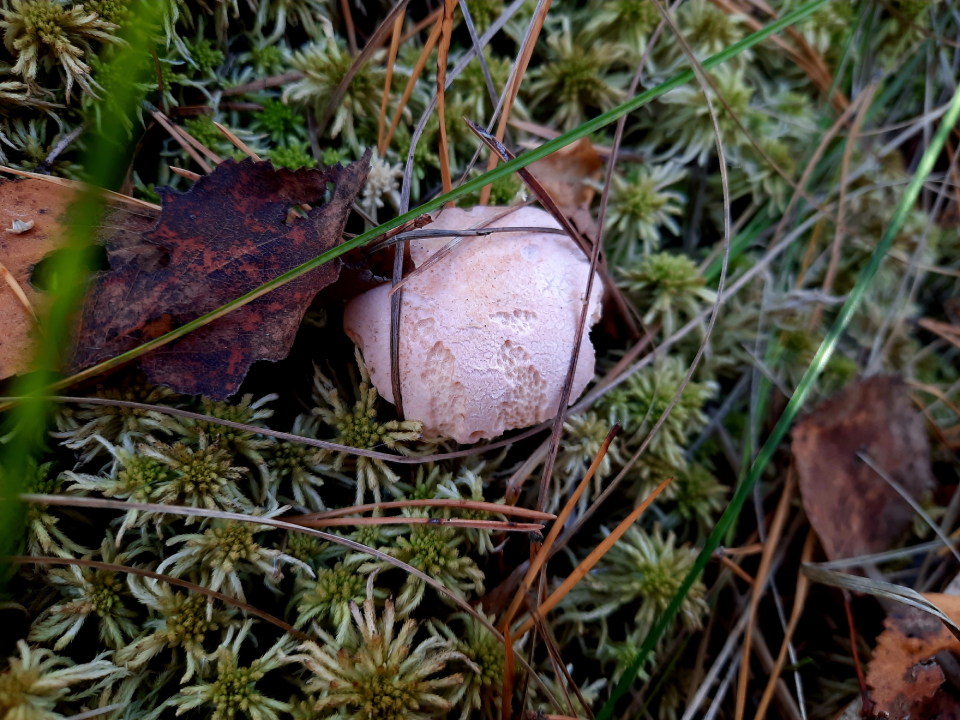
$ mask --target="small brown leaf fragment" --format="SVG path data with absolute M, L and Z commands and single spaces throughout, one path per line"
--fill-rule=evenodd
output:
M 74 371 L 121 353 L 195 319 L 248 292 L 338 245 L 350 210 L 369 170 L 369 154 L 343 169 L 339 164 L 324 171 L 276 169 L 268 162 L 226 160 L 184 193 L 160 187 L 163 208 L 156 228 L 142 236 L 141 243 L 107 248 L 111 269 L 97 276 L 86 301 L 72 361 Z M 282 360 L 288 353 L 303 315 L 319 290 L 337 279 L 340 265 L 336 260 L 317 268 L 143 358 L 141 367 L 151 380 L 185 394 L 202 394 L 215 399 L 225 398 L 237 391 L 251 364 L 257 360 Z M 313 206 L 305 217 L 286 222 L 290 208 L 306 203 Z
M 944 625 L 934 616 L 907 605 L 896 605 L 884 621 L 885 630 L 877 637 L 877 644 L 868 667 L 866 680 L 874 703 L 875 716 L 898 720 L 913 718 L 949 717 L 950 707 L 955 715 L 960 708 L 950 692 L 943 688 L 945 677 L 939 658 L 945 658 L 941 653 L 960 654 L 960 643 Z
M 590 182 L 599 179 L 603 162 L 587 138 L 581 138 L 578 142 L 565 147 L 532 164 L 529 168 L 531 172 L 547 190 L 556 203 L 569 216 L 575 209 L 589 205 L 595 194 L 595 188 Z
M 914 409 L 903 379 L 891 376 L 877 376 L 851 384 L 836 396 L 822 403 L 798 423 L 793 432 L 793 447 L 805 510 L 830 560 L 884 551 L 907 527 L 915 514 L 908 503 L 873 470 L 857 457 L 858 450 L 868 455 L 916 499 L 935 486 L 929 459 L 930 449 L 922 415 Z

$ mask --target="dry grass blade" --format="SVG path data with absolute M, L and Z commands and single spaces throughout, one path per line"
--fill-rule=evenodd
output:
M 280 86 L 303 79 L 304 73 L 297 71 L 291 71 L 257 80 L 223 89 L 221 92 L 221 97 L 225 97 L 250 93 L 255 93 L 267 89 Z
M 824 134 L 807 164 L 797 184 L 779 223 L 771 244 L 776 245 L 792 216 L 792 211 L 815 169 L 830 143 L 861 105 L 865 95 L 862 94 L 851 103 L 847 107 L 825 134 Z
M 219 122 L 214 121 L 213 124 L 232 144 L 243 152 L 248 156 L 259 162 L 261 158 L 231 131 Z
M 386 73 L 378 126 L 378 156 L 383 157 L 386 152 L 387 145 L 385 141 L 386 118 L 395 63 L 400 43 L 400 36 L 402 32 L 405 10 L 398 15 L 394 23 L 393 32 L 387 58 Z
M 318 138 L 322 135 L 344 97 L 350 84 L 365 62 L 367 62 L 382 45 L 392 30 L 397 17 L 404 12 L 410 0 L 399 0 L 393 7 L 375 31 L 361 52 L 357 54 L 356 42 L 352 29 L 352 17 L 349 13 L 348 0 L 342 0 L 342 5 L 347 8 L 345 12 L 351 40 L 351 54 L 355 56 L 355 60 L 343 77 L 332 96 L 327 102 L 315 133 Z
M 452 251 L 468 237 L 475 234 L 490 234 L 502 231 L 498 228 L 486 231 L 482 230 L 516 211 L 521 205 L 509 207 L 488 220 L 481 221 L 465 231 L 461 231 L 448 243 L 398 282 L 394 284 L 389 293 L 392 296 L 411 280 L 421 275 L 448 256 Z M 539 233 L 540 229 L 530 228 Z
M 555 637 L 549 625 L 540 616 L 536 615 L 538 626 L 538 635 L 542 637 L 554 668 L 555 675 L 558 679 L 562 677 L 564 681 L 559 685 L 565 696 L 570 713 L 574 713 L 575 709 L 567 691 L 568 687 L 572 688 L 581 706 L 588 715 L 589 720 L 595 720 L 594 714 L 567 668 Z
M 918 322 L 919 326 L 937 335 L 944 340 L 960 348 L 960 330 L 951 324 L 926 318 L 921 318 Z
M 574 338 L 568 370 L 563 385 L 554 423 L 538 496 L 537 508 L 542 509 L 546 502 L 546 494 L 559 446 L 560 437 L 568 408 L 582 340 L 589 311 L 589 304 L 600 256 L 600 242 L 595 243 L 591 250 L 584 245 L 582 238 L 547 192 L 526 168 L 517 173 L 537 196 L 541 203 L 581 247 L 590 259 L 590 266 L 579 319 Z M 513 159 L 512 154 L 494 137 L 481 127 L 468 119 L 464 118 L 469 127 L 491 150 L 491 156 L 498 155 L 506 161 Z
M 742 720 L 745 710 L 747 686 L 749 679 L 751 639 L 757 612 L 766 584 L 766 578 L 771 566 L 774 554 L 777 550 L 786 521 L 796 481 L 796 473 L 792 465 L 788 470 L 783 490 L 774 515 L 764 548 L 753 589 L 745 633 L 742 658 L 740 665 L 735 716 L 736 720 Z
M 857 634 L 852 612 L 849 594 L 846 590 L 842 594 L 844 609 L 849 631 L 849 637 L 851 645 L 851 653 L 855 671 L 857 678 L 862 701 L 863 717 L 873 716 L 873 705 L 868 691 L 866 682 L 859 656 L 859 651 L 857 645 Z
M 718 559 L 721 564 L 728 569 L 735 575 L 746 582 L 749 586 L 754 587 L 755 585 L 755 579 L 742 568 L 729 558 L 723 555 L 718 555 Z
M 641 456 L 671 413 L 691 379 L 704 353 L 714 328 L 720 307 L 724 300 L 731 239 L 730 196 L 726 157 L 723 146 L 721 133 L 714 108 L 708 90 L 708 85 L 703 69 L 667 11 L 658 0 L 653 0 L 663 19 L 671 28 L 689 62 L 702 89 L 714 130 L 723 195 L 723 213 L 724 221 L 723 254 L 716 300 L 712 308 L 698 315 L 699 320 L 692 320 L 672 337 L 676 338 L 681 333 L 690 332 L 709 313 L 710 319 L 699 348 L 687 372 L 671 400 L 635 453 L 605 490 L 564 537 L 561 542 L 568 540 L 586 520 L 614 490 Z M 658 351 L 663 353 L 676 341 L 671 338 L 664 342 L 659 348 L 608 384 L 587 394 L 573 410 L 577 412 L 580 407 L 588 407 L 599 397 L 627 379 L 655 357 Z M 763 259 L 745 273 L 730 289 L 731 293 L 745 284 L 746 277 L 763 265 Z M 771 249 L 784 249 L 786 241 Z
M 352 506 L 320 512 L 294 516 L 285 516 L 283 520 L 309 526 L 313 521 L 373 511 L 378 511 L 412 507 L 446 507 L 460 509 L 467 511 L 475 511 L 516 516 L 545 521 L 557 519 L 555 515 L 526 508 L 521 508 L 490 502 L 449 499 L 425 499 L 421 500 L 403 500 Z
M 346 28 L 348 39 L 349 49 L 350 55 L 356 57 L 358 54 L 358 46 L 356 36 L 356 32 L 349 0 L 340 0 L 340 8 Z
M 757 710 L 754 720 L 764 720 L 786 660 L 789 645 L 803 612 L 809 587 L 809 582 L 807 577 L 803 572 L 799 572 L 797 582 L 795 596 L 790 618 L 780 650 Z M 801 555 L 801 565 L 809 563 L 812 559 L 816 541 L 816 533 L 811 529 L 808 533 Z
M 548 192 L 527 168 L 522 168 L 517 171 L 517 175 L 521 178 L 544 207 L 557 221 L 561 226 L 566 234 L 576 243 L 589 259 L 592 253 L 590 248 L 586 243 L 581 235 L 557 205 Z M 515 159 L 515 155 L 508 150 L 499 140 L 479 125 L 468 118 L 464 117 L 464 121 L 468 126 L 491 151 L 491 155 L 497 155 L 500 159 L 507 161 Z
M 459 4 L 472 44 L 477 56 L 492 105 L 495 107 L 498 101 L 498 96 L 496 90 L 487 62 L 480 39 L 477 34 L 469 9 L 467 0 L 459 0 Z
M 444 0 L 444 10 L 442 18 L 440 40 L 438 50 L 436 88 L 437 86 L 437 103 L 439 126 L 439 154 L 442 189 L 444 193 L 450 192 L 452 188 L 445 113 L 445 86 L 447 71 L 448 56 L 451 40 L 454 13 L 459 0 Z M 452 201 L 446 207 L 453 207 Z
M 0 261 L 0 274 L 11 290 L 17 297 L 21 304 L 32 318 L 38 329 L 42 329 L 39 319 L 29 299 L 24 292 L 20 284 L 10 271 Z
M 328 527 L 376 526 L 387 525 L 432 525 L 509 532 L 539 532 L 543 529 L 543 525 L 538 523 L 521 523 L 510 521 L 488 520 L 477 520 L 457 518 L 441 518 L 396 516 L 396 517 L 339 518 L 317 519 L 306 522 L 301 521 L 294 524 L 313 528 Z
M 439 16 L 424 45 L 408 80 L 403 93 L 399 102 L 389 129 L 383 143 L 384 149 L 389 148 L 403 112 L 413 92 L 416 83 L 423 71 L 429 56 L 439 39 L 441 30 L 442 16 Z M 438 11 L 442 15 L 442 8 Z
M 946 534 L 904 487 L 892 477 L 871 458 L 865 452 L 857 451 L 857 456 L 898 493 L 911 507 L 933 530 L 938 537 L 952 553 L 956 559 L 960 562 L 960 553 Z
M 39 180 L 62 186 L 82 192 L 88 192 L 95 191 L 100 193 L 106 202 L 118 202 L 158 211 L 162 208 L 159 205 L 128 196 L 123 194 L 89 185 L 83 182 L 51 175 L 29 172 L 0 165 L 0 171 L 18 176 Z
M 499 215 L 493 220 L 487 221 L 472 228 L 451 230 L 439 229 L 416 230 L 404 232 L 377 243 L 366 250 L 365 254 L 372 254 L 387 247 L 412 239 L 427 238 L 444 238 L 448 237 L 457 238 L 461 236 L 477 237 L 487 236 L 497 233 L 530 233 L 534 232 L 546 234 L 567 234 L 562 229 L 527 226 L 512 226 L 492 228 L 487 227 L 490 223 L 511 213 L 517 209 L 521 205 L 509 207 L 510 212 Z
M 564 581 L 544 602 L 536 612 L 543 616 L 555 607 L 580 581 L 632 525 L 636 522 L 649 506 L 672 481 L 671 477 L 665 480 L 598 545 L 574 570 Z M 521 637 L 533 627 L 534 620 L 532 616 L 512 635 L 517 638 Z
M 844 149 L 841 168 L 838 205 L 835 227 L 835 234 L 831 248 L 830 259 L 822 287 L 823 293 L 828 294 L 832 291 L 833 286 L 839 266 L 842 246 L 845 233 L 844 223 L 845 215 L 845 203 L 847 191 L 850 165 L 854 145 L 870 106 L 874 95 L 878 87 L 878 83 L 874 81 L 863 92 L 864 97 L 860 104 L 860 110 L 856 116 Z M 819 302 L 814 308 L 810 318 L 808 328 L 813 329 L 819 325 L 822 314 L 822 306 Z
M 519 92 L 521 82 L 528 66 L 551 4 L 552 0 L 539 0 L 538 4 L 525 37 L 505 91 L 505 99 L 495 136 L 498 141 L 502 142 L 513 104 Z M 492 186 L 487 184 L 481 191 L 479 205 L 488 205 Z M 491 154 L 488 161 L 487 171 L 495 168 L 499 159 L 495 154 Z
M 619 424 L 615 424 L 609 432 L 595 457 L 581 481 L 562 509 L 543 544 L 532 558 L 528 569 L 508 609 L 499 623 L 499 627 L 504 628 L 509 626 L 525 595 L 532 588 L 534 580 L 549 558 L 554 544 L 559 534 L 580 498 L 585 491 L 604 458 L 612 441 L 621 431 Z
M 479 454 L 489 450 L 507 446 L 536 434 L 546 429 L 546 424 L 529 429 L 517 435 L 484 445 L 477 445 L 471 448 L 450 453 L 441 453 L 423 456 L 412 456 L 393 455 L 366 449 L 353 447 L 247 424 L 227 420 L 166 406 L 146 404 L 107 398 L 60 396 L 42 396 L 45 401 L 79 403 L 130 408 L 182 417 L 293 442 L 340 452 L 384 460 L 400 464 L 421 464 L 447 460 Z M 28 398 L 15 397 L 0 397 L 0 408 L 4 409 Z
M 52 557 L 22 556 L 0 557 L 0 563 L 12 564 L 65 565 L 72 565 L 102 570 L 109 572 L 132 574 L 156 580 L 201 594 L 242 610 L 263 620 L 304 641 L 312 639 L 304 633 L 272 615 L 234 598 L 190 582 L 141 568 L 83 559 Z
M 190 156 L 204 172 L 208 174 L 212 172 L 212 168 L 210 167 L 184 135 L 181 135 L 176 128 L 163 114 L 158 111 L 153 111 L 152 115 Z

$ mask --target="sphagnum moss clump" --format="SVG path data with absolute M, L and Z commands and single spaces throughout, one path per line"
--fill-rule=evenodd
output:
M 417 720 L 443 716 L 452 709 L 452 703 L 444 696 L 448 690 L 462 684 L 464 677 L 460 673 L 444 674 L 447 664 L 456 655 L 445 642 L 433 635 L 414 646 L 413 641 L 417 631 L 417 622 L 408 618 L 396 632 L 394 603 L 387 599 L 382 615 L 378 618 L 372 598 L 368 598 L 361 607 L 351 602 L 351 611 L 357 630 L 343 644 L 328 636 L 323 638 L 324 644 L 310 642 L 300 646 L 297 658 L 313 676 L 307 683 L 307 689 L 317 696 L 316 712 L 333 711 L 350 720 L 381 718 L 385 720 Z
M 145 407 L 61 403 L 49 449 L 20 480 L 24 491 L 122 502 L 119 510 L 26 505 L 18 553 L 120 563 L 198 584 L 196 592 L 120 571 L 26 564 L 4 571 L 0 619 L 26 639 L 0 667 L 0 718 L 59 720 L 119 703 L 103 720 L 249 716 L 253 719 L 499 717 L 506 664 L 500 642 L 478 621 L 391 565 L 336 541 L 347 539 L 416 567 L 498 624 L 499 604 L 537 537 L 506 531 L 515 516 L 457 505 L 373 510 L 366 518 L 499 520 L 497 528 L 370 524 L 329 528 L 331 536 L 135 509 L 142 502 L 283 518 L 377 500 L 507 502 L 538 507 L 541 469 L 535 452 L 545 433 L 498 448 L 422 440 L 418 418 L 401 418 L 380 398 L 339 327 L 339 304 L 323 292 L 306 315 L 288 361 L 258 364 L 237 395 L 227 400 L 178 396 L 126 368 L 69 393 Z M 539 178 L 545 183 L 583 180 L 583 206 L 563 208 L 589 243 L 595 240 L 604 166 L 614 165 L 599 269 L 619 284 L 628 308 L 609 298 L 594 336 L 599 400 L 568 414 L 543 506 L 558 509 L 581 480 L 614 421 L 625 426 L 567 527 L 622 470 L 622 482 L 545 568 L 548 593 L 599 543 L 597 523 L 610 530 L 667 478 L 674 479 L 639 521 L 545 619 L 561 657 L 594 713 L 630 664 L 740 482 L 738 468 L 766 437 L 887 227 L 926 143 L 915 122 L 936 124 L 956 84 L 936 50 L 958 30 L 950 2 L 828 2 L 777 36 L 709 70 L 752 141 L 714 95 L 729 180 L 733 231 L 725 297 L 691 384 L 632 468 L 625 468 L 673 397 L 701 345 L 718 285 L 724 226 L 719 156 L 703 89 L 690 81 L 627 115 L 618 157 L 610 159 L 614 125 L 594 131 L 572 155 L 599 171 Z M 415 129 L 437 90 L 438 41 L 400 111 L 401 97 L 435 22 L 414 2 L 407 9 L 380 133 L 390 29 L 376 48 L 369 42 L 391 4 L 308 0 L 6 0 L 1 11 L 8 75 L 0 85 L 0 162 L 12 168 L 89 182 L 84 154 L 117 119 L 134 154 L 124 192 L 158 203 L 157 185 L 187 191 L 192 183 L 169 167 L 205 172 L 152 118 L 155 106 L 221 158 L 244 156 L 213 123 L 228 127 L 259 156 L 291 170 L 350 163 L 369 147 L 377 157 L 356 202 L 381 223 L 442 190 L 437 112 L 414 145 Z M 825 398 L 862 373 L 902 373 L 928 414 L 935 471 L 949 488 L 955 481 L 943 439 L 955 438 L 960 391 L 953 346 L 916 321 L 956 322 L 958 236 L 953 192 L 937 204 L 940 161 L 817 383 L 815 396 Z M 652 0 L 553 0 L 530 55 L 502 138 L 519 155 L 619 102 L 644 55 L 637 92 L 650 90 L 689 66 L 670 28 Z M 467 170 L 479 143 L 460 116 L 487 125 L 495 105 L 475 57 L 455 79 L 451 70 L 474 48 L 459 8 L 454 13 L 444 105 L 452 182 L 479 177 L 488 155 Z M 684 713 L 705 589 L 699 582 L 645 664 L 647 713 L 668 720 Z M 799 9 L 806 0 L 774 0 L 739 14 L 730 3 L 685 0 L 673 17 L 698 58 L 724 51 L 757 27 Z M 478 34 L 501 25 L 482 49 L 497 94 L 504 92 L 537 4 L 468 0 Z M 879 69 L 884 75 L 852 147 L 836 281 L 825 286 L 849 122 L 823 152 L 782 230 L 777 227 L 814 149 L 845 108 L 857 103 Z M 559 701 L 554 708 L 533 678 L 515 674 L 509 711 L 590 716 L 542 646 L 516 645 Z M 206 595 L 210 590 L 240 598 L 313 638 L 326 676 L 310 676 L 276 627 Z M 155 59 L 147 42 L 134 48 L 148 69 L 124 95 L 130 67 L 115 60 L 147 7 L 157 7 Z M 623 314 L 654 337 L 611 390 L 600 381 L 636 343 Z M 812 703 L 824 700 L 828 677 L 852 679 L 849 664 L 801 670 Z M 532 196 L 514 172 L 493 182 L 490 204 L 516 207 Z M 781 447 L 764 476 L 765 512 L 771 511 L 789 465 Z M 253 425 L 249 432 L 170 416 L 166 405 Z M 357 457 L 349 447 L 391 455 L 441 454 L 426 467 Z M 370 48 L 337 106 L 327 106 L 356 60 L 344 5 L 349 7 L 357 49 Z M 344 453 L 268 438 L 268 428 L 345 445 Z M 721 583 L 709 589 L 721 619 L 737 595 Z M 751 543 L 754 513 L 742 513 L 731 543 Z M 38 236 L 15 222 L 4 240 L 11 248 Z M 375 278 L 391 274 L 388 254 L 367 257 Z M 808 635 L 811 657 L 835 657 L 836 648 Z M 920 499 L 931 516 L 944 518 L 943 494 Z M 418 624 L 423 635 L 399 638 L 399 616 Z M 794 542 L 775 581 L 797 571 Z M 480 203 L 478 190 L 455 201 L 463 209 Z M 309 362 L 321 368 L 310 404 Z M 730 575 L 708 568 L 703 581 L 713 585 Z M 346 262 L 334 295 L 352 283 Z M 346 224 L 350 235 L 367 226 L 357 215 Z M 103 222 L 99 239 L 109 240 L 114 222 Z M 816 220 L 810 198 L 830 215 Z M 400 659 L 380 662 L 389 645 Z M 720 712 L 734 715 L 730 693 Z
M 419 421 L 380 420 L 378 416 L 378 392 L 371 382 L 359 350 L 356 350 L 356 360 L 360 374 L 360 382 L 354 388 L 355 402 L 352 407 L 345 402 L 340 388 L 316 367 L 314 377 L 314 399 L 317 404 L 313 414 L 336 433 L 335 442 L 355 448 L 397 450 L 404 454 L 411 454 L 404 443 L 421 439 L 422 425 Z M 358 456 L 354 459 L 356 480 L 356 503 L 361 505 L 368 489 L 377 503 L 381 500 L 383 486 L 394 495 L 401 495 L 400 478 L 382 459 Z M 335 471 L 340 471 L 348 457 L 346 453 L 336 453 L 333 466 Z M 329 451 L 323 450 L 324 457 L 330 455 Z

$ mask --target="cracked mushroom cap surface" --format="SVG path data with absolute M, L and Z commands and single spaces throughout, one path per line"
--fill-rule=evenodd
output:
M 423 422 L 425 437 L 449 436 L 464 444 L 497 437 L 505 431 L 542 422 L 555 416 L 568 366 L 589 272 L 589 260 L 567 235 L 535 232 L 512 232 L 465 238 L 449 255 L 403 286 L 400 328 L 400 376 L 405 417 Z M 382 397 L 393 404 L 390 364 L 390 285 L 384 284 L 352 299 L 345 309 L 344 330 L 361 349 L 373 383 Z M 595 277 L 570 400 L 572 404 L 593 377 L 595 357 L 589 331 L 601 317 L 601 278 Z M 484 225 L 506 209 L 490 206 L 443 210 L 429 228 L 460 230 Z M 491 223 L 488 227 L 561 227 L 547 212 L 525 206 Z M 453 239 L 449 237 L 410 240 L 411 257 L 417 268 Z

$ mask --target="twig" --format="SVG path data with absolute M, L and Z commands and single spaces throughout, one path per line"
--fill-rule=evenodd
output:
M 223 89 L 220 93 L 222 97 L 258 92 L 269 88 L 281 86 L 289 83 L 298 81 L 304 78 L 304 73 L 297 71 L 291 71 L 257 80 Z

